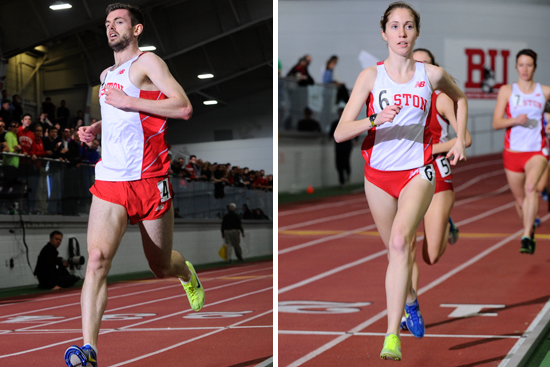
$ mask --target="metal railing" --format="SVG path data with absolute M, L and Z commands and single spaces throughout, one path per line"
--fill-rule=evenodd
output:
M 0 214 L 12 214 L 19 212 L 24 214 L 43 215 L 88 216 L 92 196 L 88 189 L 95 183 L 95 172 L 94 165 L 84 162 L 78 166 L 58 159 L 42 158 L 32 161 L 26 155 L 3 152 L 3 155 L 20 157 L 19 167 L 0 165 Z M 177 218 L 221 218 L 227 211 L 227 204 L 233 203 L 237 204 L 239 214 L 243 204 L 247 204 L 250 210 L 260 209 L 263 214 L 272 220 L 273 214 L 273 192 L 269 191 L 249 189 L 242 187 L 225 186 L 216 188 L 214 182 L 189 181 L 176 177 L 170 177 L 174 192 L 173 203 Z

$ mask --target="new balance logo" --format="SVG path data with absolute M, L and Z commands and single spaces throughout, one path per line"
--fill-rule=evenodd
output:
M 425 81 L 420 81 L 416 83 L 415 88 L 420 87 L 424 87 L 425 85 Z

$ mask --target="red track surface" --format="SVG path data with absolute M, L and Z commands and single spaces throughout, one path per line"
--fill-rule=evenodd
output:
M 420 269 L 419 300 L 426 325 L 426 336 L 420 340 L 406 332 L 402 333 L 403 366 L 499 366 L 549 299 L 550 295 L 550 223 L 546 202 L 540 201 L 540 214 L 544 224 L 537 230 L 537 249 L 534 255 L 519 254 L 521 225 L 505 177 L 500 155 L 472 158 L 453 170 L 456 202 L 451 216 L 460 229 L 460 238 L 457 244 L 448 247 L 440 262 L 433 266 L 425 265 L 419 248 L 417 258 Z M 385 248 L 377 233 L 363 192 L 309 203 L 287 205 L 279 207 L 279 327 L 278 356 L 279 366 L 386 366 L 392 362 L 378 359 L 387 325 L 384 281 L 387 264 Z M 456 317 L 451 314 L 461 305 L 484 305 L 477 315 Z M 317 302 L 338 302 L 342 304 L 321 304 Z
M 255 366 L 273 355 L 273 269 L 272 262 L 258 262 L 235 267 L 199 272 L 199 276 L 206 290 L 206 304 L 200 312 L 192 312 L 180 283 L 174 279 L 119 283 L 109 287 L 109 299 L 98 343 L 98 360 L 101 367 L 129 365 L 138 366 Z M 63 355 L 66 348 L 72 344 L 81 345 L 80 289 L 0 301 L 0 366 L 64 366 Z

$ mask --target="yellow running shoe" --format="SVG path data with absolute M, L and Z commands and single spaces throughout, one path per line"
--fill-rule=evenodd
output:
M 205 298 L 205 293 L 193 266 L 189 261 L 186 261 L 187 266 L 188 266 L 192 273 L 190 281 L 184 284 L 181 278 L 180 280 L 187 295 L 191 308 L 195 311 L 199 311 L 203 307 Z
M 386 335 L 385 339 L 382 351 L 381 350 L 380 358 L 390 360 L 400 361 L 402 356 L 401 351 L 401 345 L 399 337 L 398 338 L 395 334 L 391 334 L 387 336 Z

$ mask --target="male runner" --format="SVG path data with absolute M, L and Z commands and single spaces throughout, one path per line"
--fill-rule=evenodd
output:
M 185 260 L 181 254 L 172 250 L 173 224 L 172 190 L 168 177 L 169 165 L 168 148 L 165 142 L 167 118 L 188 120 L 192 114 L 192 106 L 183 89 L 171 75 L 164 61 L 153 53 L 141 53 L 138 47 L 138 39 L 143 30 L 143 15 L 136 7 L 115 2 L 106 8 L 107 17 L 105 23 L 108 42 L 114 53 L 115 64 L 102 72 L 99 96 L 101 106 L 102 120 L 88 126 L 80 127 L 78 132 L 82 141 L 90 144 L 96 134 L 102 133 L 102 159 L 96 166 L 96 181 L 90 190 L 93 195 L 88 227 L 88 263 L 81 298 L 82 323 L 84 347 L 72 345 L 65 353 L 65 361 L 68 367 L 87 366 L 97 367 L 97 342 L 101 321 L 107 302 L 107 289 L 106 278 L 129 219 L 131 224 L 139 223 L 144 251 L 150 267 L 157 278 L 178 277 L 182 283 L 193 310 L 199 311 L 204 303 L 204 291 L 191 263 Z

